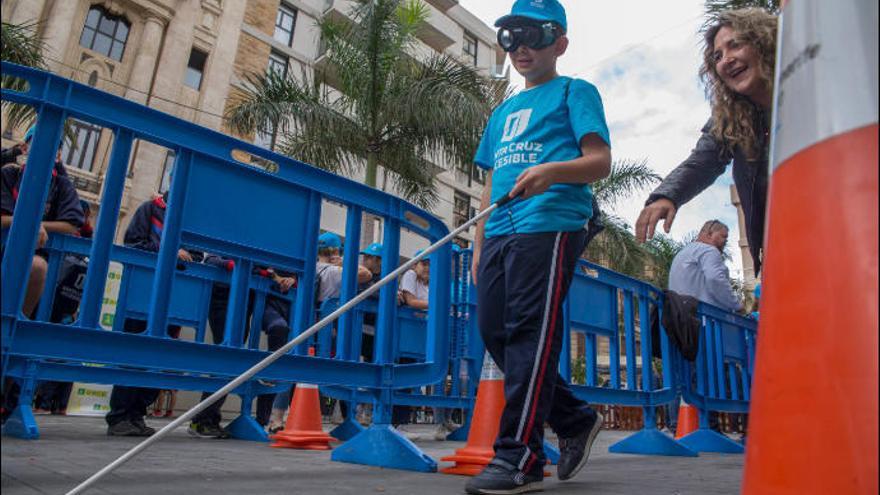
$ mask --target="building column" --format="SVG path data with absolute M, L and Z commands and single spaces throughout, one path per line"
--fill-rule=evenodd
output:
M 16 5 L 9 22 L 12 24 L 29 24 L 40 20 L 45 4 L 45 0 L 20 0 Z
M 164 20 L 157 15 L 150 14 L 145 18 L 143 32 L 141 36 L 141 42 L 133 64 L 125 94 L 126 98 L 142 104 L 146 104 L 152 78 L 154 73 L 157 69 L 156 64 L 164 29 Z
M 62 64 L 66 62 L 65 57 L 72 32 L 74 29 L 73 20 L 81 2 L 69 1 L 55 1 L 47 20 L 44 32 L 45 49 L 48 65 L 55 73 L 66 73 L 65 68 Z M 82 29 L 81 25 L 77 27 Z
M 198 21 L 201 10 L 200 0 L 182 0 L 179 5 L 165 32 L 165 40 L 155 68 L 155 82 L 148 102 L 149 106 L 172 115 L 179 115 L 179 108 L 174 102 L 178 101 L 189 56 L 194 37 L 194 27 Z M 140 141 L 134 163 L 130 205 L 134 207 L 151 198 L 157 191 L 167 151 L 165 148 L 148 142 Z M 149 87 L 152 70 L 148 71 L 149 75 L 135 74 L 137 67 L 132 70 L 132 77 L 147 77 L 147 82 L 137 81 L 142 86 Z M 144 42 L 147 41 L 146 29 L 155 30 L 148 24 L 145 28 Z
M 236 52 L 239 42 L 245 10 L 246 2 L 227 2 L 225 6 L 217 29 L 218 37 L 209 60 L 204 76 L 199 108 L 205 111 L 197 113 L 195 121 L 199 124 L 219 131 L 223 123 L 221 118 L 216 116 L 223 113 L 230 86 Z

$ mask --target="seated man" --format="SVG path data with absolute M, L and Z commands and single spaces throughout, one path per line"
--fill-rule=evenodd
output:
M 62 164 L 59 150 L 52 173 L 51 183 L 45 206 L 37 243 L 37 250 L 32 261 L 31 270 L 22 310 L 25 315 L 31 316 L 43 292 L 47 268 L 47 254 L 41 250 L 48 238 L 48 233 L 58 233 L 75 235 L 84 222 L 84 214 L 80 204 L 80 199 Z M 0 224 L 4 230 L 11 226 L 14 212 L 24 171 L 24 166 L 10 164 L 3 167 L 0 189 Z M 33 125 L 25 134 L 25 143 L 30 144 L 34 131 Z
M 48 267 L 48 253 L 42 249 L 48 239 L 48 232 L 75 235 L 84 222 L 84 215 L 77 192 L 68 177 L 61 161 L 59 150 L 56 157 L 37 242 L 37 249 L 31 261 L 30 275 L 27 284 L 22 313 L 31 318 L 43 293 Z M 11 227 L 25 167 L 10 162 L 0 170 L 0 224 L 4 230 Z M 2 420 L 5 422 L 6 418 L 18 404 L 18 385 L 10 385 L 4 388 Z M 26 152 L 35 130 L 33 125 L 25 134 L 25 145 L 18 147 L 16 153 L 9 152 L 12 161 L 23 152 Z M 2 246 L 0 246 L 0 260 L 4 254 Z
M 687 295 L 731 312 L 740 311 L 743 307 L 741 302 L 734 292 L 730 280 L 729 271 L 724 262 L 723 251 L 727 243 L 729 230 L 727 226 L 718 220 L 712 220 L 705 223 L 695 241 L 685 246 L 674 258 L 670 269 L 669 280 L 669 289 L 683 295 Z

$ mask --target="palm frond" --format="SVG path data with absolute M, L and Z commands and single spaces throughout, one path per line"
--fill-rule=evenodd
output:
M 609 176 L 592 184 L 593 192 L 599 205 L 606 209 L 612 209 L 620 200 L 630 197 L 659 182 L 663 178 L 648 166 L 646 159 L 637 160 L 623 159 L 614 161 Z
M 44 54 L 45 42 L 37 33 L 39 22 L 32 22 L 21 24 L 15 24 L 3 22 L 0 31 L 2 38 L 0 42 L 0 57 L 4 61 L 42 69 L 46 68 Z M 34 109 L 28 106 L 4 101 L 1 106 L 7 114 L 9 128 L 19 128 L 28 126 L 34 121 L 35 115 Z M 20 79 L 3 76 L 0 80 L 0 84 L 5 89 L 10 89 L 16 91 L 22 91 L 26 89 L 26 82 Z
M 586 252 L 587 259 L 601 265 L 624 274 L 638 278 L 643 278 L 645 270 L 646 253 L 642 247 L 636 240 L 631 227 L 620 217 L 603 213 L 601 219 L 605 226 L 604 230 L 590 243 Z

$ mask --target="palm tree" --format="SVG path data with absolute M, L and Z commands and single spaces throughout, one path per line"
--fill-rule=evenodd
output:
M 36 34 L 38 23 L 34 22 L 22 24 L 15 24 L 2 22 L 2 39 L 0 39 L 0 57 L 4 61 L 37 68 L 45 69 L 44 42 L 40 36 Z M 34 111 L 32 107 L 3 101 L 1 106 L 7 113 L 9 128 L 18 128 L 30 124 L 34 119 Z M 21 91 L 27 88 L 24 80 L 2 76 L 2 88 Z
M 423 207 L 431 208 L 438 198 L 433 181 L 438 162 L 470 166 L 485 123 L 492 109 L 506 93 L 506 83 L 485 78 L 476 68 L 468 66 L 445 54 L 435 54 L 420 62 L 411 56 L 416 33 L 426 20 L 428 9 L 418 0 L 357 0 L 352 12 L 352 22 L 324 18 L 319 23 L 328 64 L 316 69 L 313 79 L 304 75 L 302 81 L 273 72 L 251 75 L 227 115 L 230 126 L 239 133 L 278 131 L 279 151 L 329 171 L 349 173 L 365 168 L 366 184 L 375 187 L 378 166 L 390 172 L 390 180 L 403 197 Z M 339 92 L 331 91 L 326 83 L 332 82 Z
M 762 8 L 773 14 L 779 14 L 781 1 L 779 0 L 706 0 L 705 5 L 707 15 L 712 16 L 724 11 L 751 7 Z
M 587 259 L 622 273 L 636 277 L 643 277 L 647 253 L 637 242 L 630 226 L 621 218 L 606 212 L 620 202 L 648 187 L 659 182 L 662 178 L 648 166 L 646 160 L 633 160 L 625 159 L 613 161 L 610 176 L 596 182 L 592 186 L 595 198 L 602 211 L 599 218 L 604 228 L 590 244 L 585 253 Z

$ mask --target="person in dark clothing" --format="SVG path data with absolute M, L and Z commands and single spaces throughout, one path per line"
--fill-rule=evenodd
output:
M 144 423 L 147 407 L 157 399 L 160 390 L 137 387 L 115 385 L 111 394 L 110 401 L 111 409 L 105 417 L 108 427 L 107 434 L 113 436 L 150 436 L 156 431 Z M 124 244 L 127 246 L 155 252 L 159 250 L 166 209 L 167 193 L 141 204 L 134 214 L 124 236 Z M 126 319 L 123 329 L 127 333 L 141 333 L 147 329 L 147 322 L 142 320 Z M 200 261 L 203 256 L 198 252 L 191 252 L 182 248 L 178 252 L 178 260 L 187 262 Z M 168 334 L 174 338 L 178 338 L 181 328 L 176 325 L 168 325 Z
M 703 64 L 700 71 L 712 99 L 712 115 L 702 130 L 702 134 L 690 156 L 667 176 L 650 195 L 636 223 L 636 237 L 641 242 L 651 238 L 659 221 L 664 219 L 664 229 L 668 234 L 679 208 L 712 184 L 725 170 L 728 163 L 733 162 L 733 177 L 744 211 L 746 235 L 757 274 L 761 268 L 765 210 L 767 201 L 770 115 L 773 91 L 777 18 L 761 9 L 752 8 L 722 12 L 704 31 Z
M 37 251 L 32 262 L 31 274 L 28 283 L 24 304 L 22 309 L 24 314 L 31 315 L 43 293 L 47 268 L 47 257 L 41 249 L 47 240 L 49 232 L 74 235 L 83 224 L 84 216 L 80 203 L 80 199 L 61 162 L 59 151 L 52 173 L 51 183 L 44 210 L 37 243 Z M 0 224 L 4 230 L 11 226 L 14 212 L 25 167 L 14 164 L 9 164 L 2 167 L 0 182 Z M 25 141 L 31 140 L 29 135 Z M 32 130 L 27 131 L 32 135 Z
M 17 157 L 23 155 L 27 155 L 29 143 L 25 142 L 7 148 L 3 148 L 0 154 L 0 165 L 5 165 L 8 163 L 16 163 Z
M 61 268 L 60 281 L 55 290 L 55 295 L 50 317 L 52 323 L 70 324 L 76 319 L 78 311 L 88 265 L 87 259 L 83 256 L 72 254 L 68 254 L 65 258 Z M 40 384 L 36 393 L 37 401 L 37 406 L 34 410 L 34 414 L 46 413 L 57 414 L 65 414 L 71 388 L 71 382 L 46 381 Z M 93 230 L 90 220 L 91 207 L 87 201 L 80 199 L 80 204 L 84 214 L 84 221 L 77 232 L 76 236 L 84 238 L 92 238 Z
M 72 235 L 84 224 L 84 216 L 76 190 L 68 178 L 58 152 L 56 157 L 37 242 L 37 250 L 31 261 L 31 269 L 22 310 L 25 315 L 32 316 L 43 293 L 48 266 L 47 260 L 48 255 L 42 248 L 48 239 L 48 232 Z M 3 152 L 4 165 L 0 171 L 0 224 L 4 230 L 11 227 L 14 213 L 25 168 L 12 162 L 20 155 L 27 152 L 34 130 L 32 125 L 25 137 L 25 143 Z M 4 387 L 2 421 L 18 406 L 19 386 L 11 383 Z M 0 259 L 3 255 L 3 250 L 0 246 Z
M 262 323 L 262 327 L 268 336 L 268 350 L 273 351 L 283 346 L 287 341 L 290 329 L 288 323 L 290 312 L 288 301 L 269 295 L 266 300 Z M 225 397 L 216 401 L 193 418 L 188 431 L 192 436 L 203 437 L 228 438 L 229 434 L 220 424 L 222 420 L 221 408 L 225 401 Z M 223 284 L 217 284 L 212 291 L 211 306 L 209 312 L 209 321 L 214 343 L 218 344 L 222 342 L 225 334 L 226 314 L 228 306 L 229 287 Z M 285 294 L 295 286 L 296 278 L 290 273 L 268 269 L 257 268 L 254 270 L 274 279 L 272 289 Z M 273 402 L 277 394 L 266 394 L 258 396 L 256 421 L 263 426 L 268 424 Z M 205 259 L 205 263 L 226 268 L 230 270 L 234 267 L 232 260 L 209 254 Z M 250 329 L 249 319 L 253 309 L 253 297 L 249 296 L 244 339 L 247 340 Z M 202 395 L 202 401 L 211 394 L 205 391 Z

